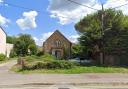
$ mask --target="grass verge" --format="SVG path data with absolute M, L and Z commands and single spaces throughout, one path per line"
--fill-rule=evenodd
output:
M 6 58 L 5 60 L 1 61 L 0 60 L 0 64 L 5 63 L 12 60 L 16 60 L 18 58 Z
M 13 66 L 11 70 L 19 73 L 26 74 L 38 73 L 45 74 L 74 74 L 89 73 L 128 73 L 128 68 L 118 67 L 99 67 L 95 66 L 87 67 L 83 67 L 79 66 L 71 69 L 46 69 L 32 70 L 20 70 L 17 66 Z

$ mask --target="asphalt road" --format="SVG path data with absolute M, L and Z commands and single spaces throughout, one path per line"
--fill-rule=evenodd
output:
M 17 74 L 8 70 L 17 62 L 14 60 L 12 61 L 7 62 L 9 63 L 0 64 L 0 89 L 128 89 L 128 74 L 102 74 L 98 73 L 94 74 L 93 73 L 81 74 Z
M 52 85 L 48 86 L 44 85 L 39 85 L 41 86 L 10 86 L 12 87 L 7 86 L 2 88 L 2 86 L 0 89 L 128 89 L 127 86 L 105 86 L 107 85 L 101 86 L 86 86 L 88 85 L 84 86 L 86 85 L 82 86 L 84 85 L 80 86 L 74 86 L 70 85 L 66 86 L 62 85 L 64 86 L 60 85 L 62 86 L 58 85 L 60 86 L 56 85 Z

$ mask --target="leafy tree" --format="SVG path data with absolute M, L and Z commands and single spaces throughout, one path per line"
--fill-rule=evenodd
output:
M 31 36 L 32 35 L 26 34 L 20 34 L 17 39 L 14 45 L 14 51 L 16 52 L 17 56 L 24 56 L 28 55 L 28 50 L 31 44 L 32 47 L 32 45 L 36 46 L 35 42 Z M 36 50 L 36 47 L 34 47 L 34 50 Z M 31 47 L 31 51 L 33 50 Z M 32 52 L 32 53 L 33 53 L 34 52 Z
M 115 50 L 124 50 L 125 48 L 125 51 L 128 50 L 128 16 L 123 15 L 122 11 L 118 10 L 108 9 L 104 11 L 104 31 L 102 32 L 101 28 L 102 22 L 101 20 L 102 12 L 103 11 L 99 11 L 92 14 L 90 14 L 86 16 L 78 22 L 75 26 L 76 31 L 78 31 L 81 35 L 80 40 L 79 38 L 80 44 L 87 50 L 85 51 L 90 50 L 95 53 L 95 52 L 99 51 L 103 51 L 104 48 L 106 54 L 107 53 L 112 53 L 114 49 Z M 103 32 L 103 36 L 102 34 Z
M 22 41 L 19 39 L 15 42 L 14 47 L 14 49 L 18 57 L 19 56 L 23 56 L 27 55 L 27 48 L 24 46 L 26 46 L 24 41 Z
M 76 57 L 82 55 L 83 50 L 81 46 L 82 45 L 77 44 L 73 46 L 72 49 L 72 53 L 73 57 Z
M 30 55 L 34 55 L 37 54 L 37 46 L 35 44 L 31 44 L 31 46 L 30 44 L 28 48 L 30 51 Z
M 14 44 L 17 38 L 14 36 L 7 36 L 6 41 L 8 42 L 6 43 Z
M 10 56 L 8 57 L 12 58 L 17 57 L 17 55 L 14 49 L 12 49 L 10 53 Z
M 2 61 L 6 60 L 6 55 L 2 54 L 0 54 L 0 61 Z

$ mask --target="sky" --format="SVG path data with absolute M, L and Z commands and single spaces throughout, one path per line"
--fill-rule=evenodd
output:
M 4 29 L 7 34 L 11 36 L 16 36 L 21 33 L 26 34 L 28 34 L 32 35 L 33 38 L 37 44 L 41 46 L 46 39 L 56 30 L 58 30 L 68 38 L 71 42 L 76 43 L 78 42 L 77 39 L 79 36 L 74 27 L 75 24 L 81 19 L 88 14 L 90 14 L 96 12 L 96 11 L 101 9 L 101 3 L 103 3 L 105 9 L 110 8 L 111 8 L 122 5 L 128 3 L 128 0 L 71 0 L 80 3 L 87 6 L 92 7 L 90 8 L 89 8 L 79 5 L 76 4 L 67 0 L 24 0 L 0 0 L 0 24 Z M 128 5 L 127 5 L 116 9 L 118 9 L 122 10 L 124 14 L 128 15 L 128 9 L 127 11 Z

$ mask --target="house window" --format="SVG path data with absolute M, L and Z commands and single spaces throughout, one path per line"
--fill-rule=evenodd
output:
M 56 41 L 55 44 L 56 47 L 60 47 L 61 45 L 61 41 Z

